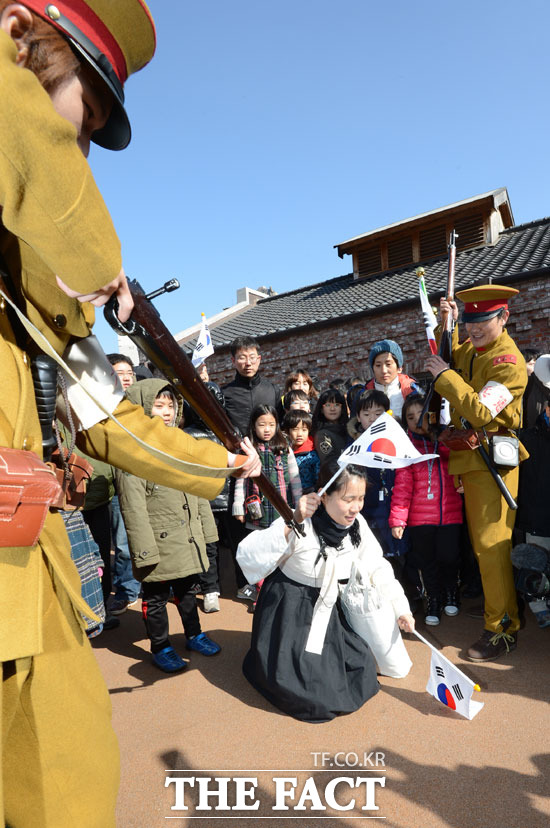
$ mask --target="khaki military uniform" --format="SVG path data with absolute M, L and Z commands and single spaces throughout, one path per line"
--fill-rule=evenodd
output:
M 0 548 L 0 661 L 2 665 L 2 723 L 3 761 L 0 791 L 0 822 L 20 826 L 35 825 L 44 828 L 109 828 L 113 826 L 118 776 L 118 750 L 110 722 L 110 701 L 91 649 L 82 628 L 78 611 L 87 609 L 80 596 L 80 584 L 61 516 L 53 513 L 48 515 L 39 543 L 33 548 Z M 120 244 L 87 163 L 77 146 L 75 128 L 56 114 L 49 98 L 32 72 L 15 66 L 16 49 L 11 39 L 0 30 L 0 84 L 2 88 L 0 127 L 0 249 L 9 267 L 17 295 L 13 297 L 60 354 L 72 339 L 89 335 L 94 316 L 93 308 L 68 298 L 57 286 L 54 273 L 79 293 L 91 292 L 112 281 L 121 269 Z M 0 306 L 0 445 L 41 453 L 41 436 L 27 352 L 16 339 L 5 306 Z M 79 436 L 78 445 L 84 452 L 150 480 L 211 499 L 218 494 L 225 481 L 208 477 L 196 478 L 162 465 L 109 420 L 101 422 Z M 197 441 L 177 429 L 167 429 L 159 418 L 152 422 L 139 407 L 124 400 L 114 413 L 130 430 L 149 443 L 184 460 L 214 467 L 227 466 L 227 452 L 222 446 L 206 441 Z
M 453 347 L 453 370 L 444 371 L 436 380 L 435 387 L 438 393 L 450 402 L 452 424 L 459 428 L 463 427 L 462 417 L 475 429 L 484 428 L 489 436 L 498 430 L 504 434 L 520 427 L 522 397 L 527 381 L 525 362 L 518 348 L 505 330 L 498 338 L 485 349 L 476 350 L 470 340 L 458 346 L 458 332 L 455 328 Z M 502 631 L 502 620 L 506 615 L 510 620 L 509 633 L 519 630 L 519 623 L 512 567 L 510 559 L 512 532 L 515 520 L 515 511 L 510 510 L 478 451 L 463 450 L 450 452 L 449 472 L 460 476 L 464 487 L 466 514 L 471 541 L 479 563 L 485 599 L 485 628 L 497 632 Z M 518 468 L 499 471 L 511 494 L 515 499 L 518 489 Z M 524 448 L 520 446 L 520 460 L 528 456 Z

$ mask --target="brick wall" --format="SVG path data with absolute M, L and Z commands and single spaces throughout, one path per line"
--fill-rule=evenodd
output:
M 354 374 L 369 376 L 368 359 L 369 346 L 377 340 L 387 338 L 396 340 L 404 351 L 404 372 L 417 376 L 424 374 L 424 359 L 429 354 L 421 315 L 418 307 L 409 307 L 392 313 L 382 312 L 377 315 L 293 333 L 261 341 L 262 373 L 282 386 L 286 374 L 299 365 L 305 367 L 317 381 L 317 387 L 322 390 L 335 377 L 346 378 Z M 546 352 L 550 352 L 550 295 L 548 279 L 540 278 L 515 284 L 521 293 L 511 301 L 511 316 L 507 329 L 520 348 L 530 346 L 537 347 Z M 223 385 L 233 378 L 229 347 L 217 350 L 207 361 L 210 378 Z

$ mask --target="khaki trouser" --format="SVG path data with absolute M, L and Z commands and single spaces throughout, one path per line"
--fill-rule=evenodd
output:
M 44 647 L 40 655 L 2 663 L 2 785 L 0 789 L 0 822 L 14 828 L 111 828 L 115 825 L 115 808 L 119 777 L 119 759 L 117 741 L 111 726 L 111 705 L 107 690 L 88 640 L 76 620 L 73 609 L 63 589 L 53 581 L 48 565 L 44 563 L 43 615 Z
M 486 470 L 477 470 L 463 473 L 461 477 L 464 488 L 466 514 L 471 542 L 479 564 L 483 587 L 485 603 L 485 628 L 495 632 L 502 631 L 502 619 L 507 613 L 511 622 L 508 628 L 508 632 L 516 632 L 519 628 L 519 620 L 511 559 L 512 533 L 515 521 L 516 512 L 509 508 L 491 474 Z M 501 475 L 512 496 L 516 499 L 518 490 L 519 468 L 501 471 Z

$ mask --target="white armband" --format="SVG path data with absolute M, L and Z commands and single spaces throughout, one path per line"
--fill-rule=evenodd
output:
M 507 387 L 503 384 L 492 381 L 488 381 L 484 387 L 478 393 L 478 399 L 490 412 L 493 419 L 513 400 L 513 396 Z
M 125 395 L 118 377 L 95 336 L 91 335 L 68 346 L 63 358 L 78 379 L 78 383 L 61 369 L 66 381 L 69 403 L 76 427 L 80 430 L 85 430 L 97 424 L 114 411 Z M 60 394 L 57 401 L 61 416 L 66 422 L 66 416 L 63 398 Z M 102 409 L 97 405 L 91 397 L 100 402 Z

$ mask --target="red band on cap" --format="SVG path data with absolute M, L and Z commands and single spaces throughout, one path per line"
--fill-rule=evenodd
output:
M 108 59 L 122 84 L 126 81 L 128 75 L 126 63 L 123 52 L 112 34 L 103 22 L 95 13 L 84 0 L 55 0 L 50 4 L 55 7 L 66 17 L 80 29 Z M 55 19 L 51 19 L 46 12 L 49 4 L 44 0 L 24 0 L 24 4 L 38 15 L 50 23 L 60 31 L 64 30 L 56 25 Z
M 473 302 L 466 302 L 464 306 L 465 312 L 469 314 L 482 313 L 499 310 L 503 308 L 507 308 L 508 304 L 507 300 L 497 299 L 490 299 L 488 300 Z

